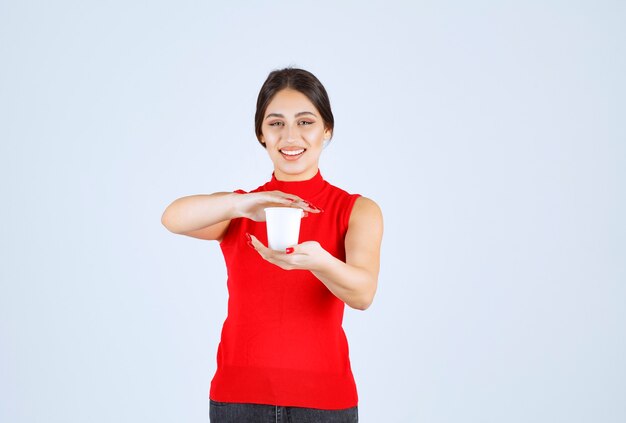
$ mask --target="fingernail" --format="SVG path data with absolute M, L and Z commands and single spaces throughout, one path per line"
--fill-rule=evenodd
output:
M 309 214 L 309 212 L 305 211 L 303 211 L 303 217 L 307 217 Z
M 288 247 L 288 249 L 287 247 L 285 251 L 286 253 L 287 254 L 292 254 L 294 252 L 294 248 L 290 247 Z
M 323 210 L 317 207 L 311 203 L 307 201 L 305 201 L 305 204 L 312 209 L 316 210 L 323 211 Z
M 247 245 L 251 248 L 256 250 L 253 244 L 252 245 L 251 237 L 249 233 L 244 234 L 246 235 L 247 241 Z

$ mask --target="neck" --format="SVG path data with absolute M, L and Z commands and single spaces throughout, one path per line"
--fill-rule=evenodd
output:
M 315 176 L 318 171 L 318 167 L 317 166 L 308 169 L 301 173 L 293 174 L 289 174 L 284 172 L 279 169 L 275 168 L 274 173 L 275 178 L 280 181 L 300 181 L 309 180 Z
M 276 174 L 272 174 L 272 177 L 270 181 L 264 185 L 265 191 L 280 191 L 298 196 L 304 199 L 312 199 L 326 188 L 328 184 L 323 178 L 318 168 L 316 174 L 307 179 L 301 179 L 306 177 L 307 171 L 306 173 L 298 174 L 298 179 L 285 180 L 277 178 Z M 293 177 L 297 175 L 288 175 Z

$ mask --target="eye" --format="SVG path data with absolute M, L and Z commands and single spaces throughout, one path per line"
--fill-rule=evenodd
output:
M 305 121 L 300 121 L 299 124 L 304 125 L 311 125 L 315 122 Z
M 275 126 L 275 127 L 279 126 L 283 126 L 283 122 L 279 121 L 275 121 L 277 122 L 273 122 L 268 125 L 271 126 Z

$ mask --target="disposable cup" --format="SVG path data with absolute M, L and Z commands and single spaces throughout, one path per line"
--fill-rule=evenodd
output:
M 301 219 L 303 215 L 303 210 L 298 208 L 286 207 L 270 207 L 264 209 L 266 214 L 266 223 L 269 248 L 276 250 L 284 250 L 288 247 L 293 246 L 298 244 Z

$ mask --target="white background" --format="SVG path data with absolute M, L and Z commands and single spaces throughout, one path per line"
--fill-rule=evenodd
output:
M 218 244 L 170 234 L 160 223 L 162 211 L 173 199 L 192 194 L 258 187 L 271 176 L 271 162 L 254 137 L 253 116 L 258 90 L 270 70 L 294 64 L 314 72 L 330 93 L 336 121 L 335 137 L 322 156 L 321 169 L 328 182 L 376 200 L 384 211 L 385 229 L 378 295 L 368 311 L 346 310 L 345 324 L 359 393 L 361 422 L 626 422 L 626 224 L 626 80 L 626 5 L 620 1 L 355 1 L 351 2 L 175 1 L 5 1 L 0 2 L 0 277 L 0 422 L 198 422 L 207 420 L 207 396 L 227 300 L 225 267 Z

